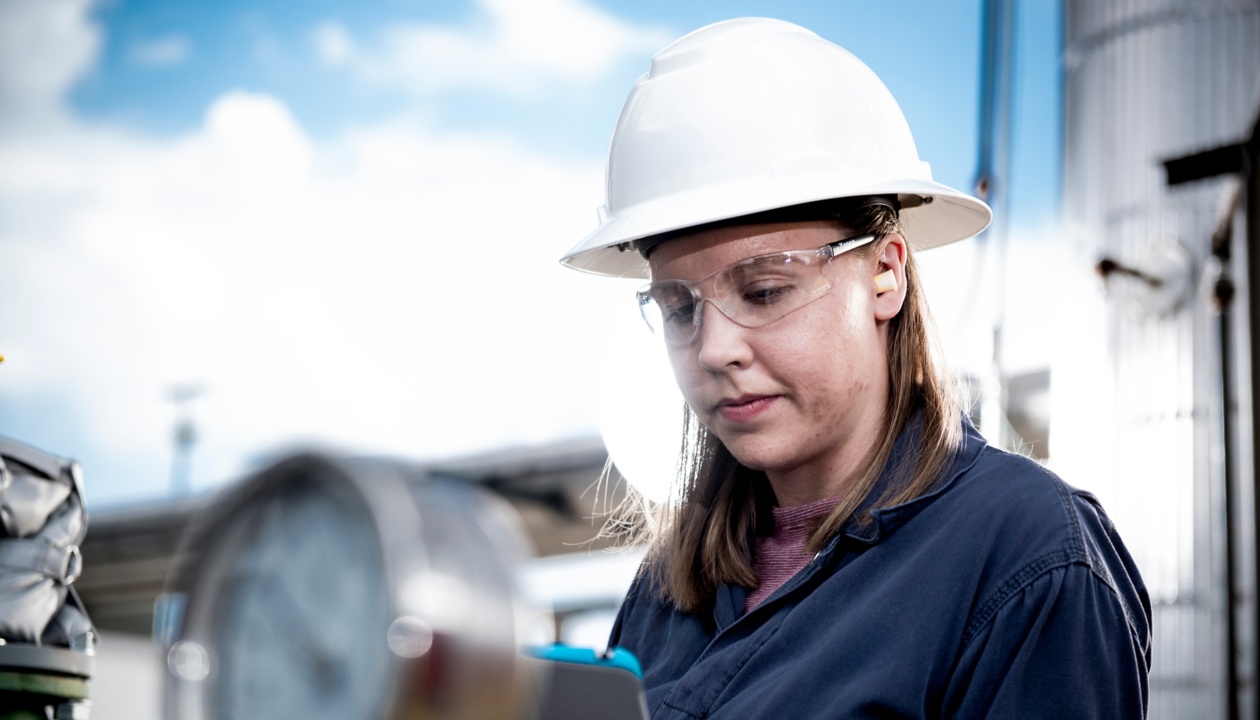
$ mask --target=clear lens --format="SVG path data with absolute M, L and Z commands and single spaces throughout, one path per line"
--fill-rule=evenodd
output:
M 830 286 L 820 267 L 830 257 L 815 251 L 792 251 L 752 257 L 736 263 L 699 282 L 662 281 L 649 284 L 638 292 L 640 311 L 652 331 L 671 344 L 684 344 L 691 341 L 697 333 L 703 300 L 708 300 L 732 321 L 744 327 L 755 328 L 774 322 L 826 293 Z
M 820 271 L 820 265 L 815 254 L 783 253 L 751 258 L 728 268 L 717 276 L 715 301 L 724 314 L 745 327 L 759 327 L 773 322 L 825 293 L 830 284 Z
M 699 301 L 692 293 L 691 289 L 681 283 L 671 282 L 650 285 L 639 291 L 638 296 L 640 311 L 653 333 L 672 343 L 684 343 L 694 336 L 698 323 L 695 314 L 699 312 Z

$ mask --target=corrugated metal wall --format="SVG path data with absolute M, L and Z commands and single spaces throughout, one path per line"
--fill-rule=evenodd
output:
M 1168 189 L 1160 161 L 1244 139 L 1260 102 L 1260 0 L 1230 2 L 1223 0 L 1065 0 L 1064 221 L 1082 274 L 1103 256 L 1165 278 L 1157 291 L 1132 278 L 1112 276 L 1101 290 L 1098 283 L 1077 282 L 1065 312 L 1092 347 L 1064 357 L 1065 370 L 1055 380 L 1090 379 L 1077 388 L 1056 388 L 1053 428 L 1058 463 L 1074 468 L 1065 475 L 1097 490 L 1138 560 L 1155 605 L 1155 651 L 1151 682 L 1151 718 L 1217 718 L 1226 716 L 1224 517 L 1221 454 L 1220 360 L 1216 317 L 1208 288 L 1214 269 L 1209 242 L 1233 180 L 1223 177 Z M 1249 447 L 1239 458 L 1243 478 L 1250 483 L 1252 461 Z M 1237 346 L 1246 346 L 1246 325 L 1241 317 L 1235 325 Z M 1248 534 L 1237 567 L 1251 567 Z M 1240 671 L 1250 681 L 1255 675 L 1246 663 Z M 1241 654 L 1249 657 L 1254 650 L 1246 641 Z M 1240 407 L 1249 423 L 1250 405 Z M 1242 608 L 1251 613 L 1249 594 Z M 1251 713 L 1250 694 L 1243 709 Z

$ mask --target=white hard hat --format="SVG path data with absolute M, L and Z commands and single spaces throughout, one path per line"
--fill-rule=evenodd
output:
M 932 180 L 929 165 L 919 159 L 911 132 L 894 98 L 874 73 L 851 53 L 788 21 L 748 17 L 717 23 L 690 33 L 659 52 L 629 94 L 610 141 L 606 171 L 606 205 L 599 209 L 600 226 L 561 258 L 566 266 L 602 275 L 648 278 L 647 264 L 632 242 L 696 226 L 821 200 L 877 195 L 899 196 L 908 242 L 922 250 L 975 235 L 987 226 L 993 214 L 984 202 Z

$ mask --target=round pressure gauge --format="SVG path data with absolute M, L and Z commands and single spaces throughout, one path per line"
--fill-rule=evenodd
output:
M 518 604 L 513 580 L 515 564 L 528 545 L 514 512 L 505 502 L 458 480 L 431 477 L 389 461 L 339 461 L 315 454 L 290 458 L 238 485 L 200 516 L 185 537 L 169 606 L 182 606 L 168 642 L 167 716 L 181 720 L 357 718 L 528 718 L 532 685 L 516 655 L 527 610 Z

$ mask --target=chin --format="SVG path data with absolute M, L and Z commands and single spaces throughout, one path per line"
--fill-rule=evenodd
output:
M 782 445 L 757 438 L 745 437 L 735 437 L 731 440 L 722 439 L 725 446 L 741 464 L 751 469 L 764 472 L 780 469 L 791 464 L 788 457 L 790 453 Z

